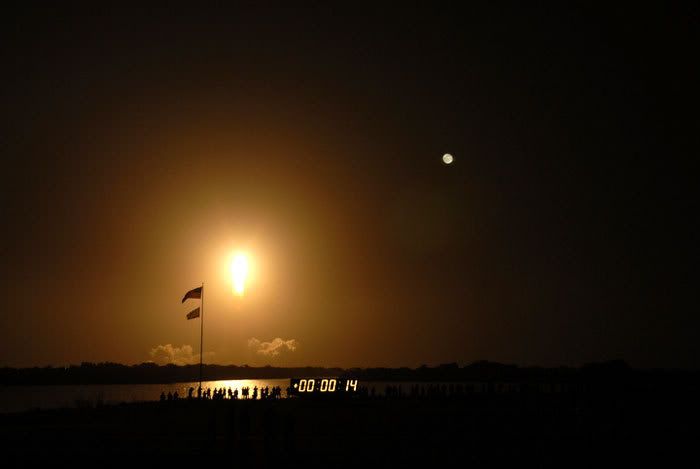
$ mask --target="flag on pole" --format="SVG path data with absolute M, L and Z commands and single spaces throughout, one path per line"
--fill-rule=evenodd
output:
M 183 304 L 188 298 L 199 299 L 201 298 L 202 291 L 202 287 L 198 287 L 196 288 L 191 290 L 186 293 L 182 300 Z
M 197 318 L 200 316 L 200 308 L 198 307 L 187 314 L 187 316 L 186 316 L 188 320 L 192 319 Z

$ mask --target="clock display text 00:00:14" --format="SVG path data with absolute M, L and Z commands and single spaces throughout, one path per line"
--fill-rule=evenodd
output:
M 356 392 L 357 388 L 358 380 L 346 380 L 330 378 L 310 378 L 308 379 L 292 379 L 291 385 L 293 392 L 304 393 L 327 392 L 331 393 L 338 392 Z

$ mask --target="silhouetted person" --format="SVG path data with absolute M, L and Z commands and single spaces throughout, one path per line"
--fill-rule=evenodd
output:
M 167 399 L 168 401 L 172 401 L 173 397 L 172 392 L 169 392 L 167 395 Z
M 188 399 L 192 399 L 193 398 L 194 388 L 192 387 L 191 386 L 188 390 Z
M 173 395 L 173 400 L 178 400 L 179 396 L 178 392 L 176 390 Z
M 165 391 L 163 391 L 160 396 L 160 402 L 164 402 L 166 400 L 166 396 L 164 392 Z

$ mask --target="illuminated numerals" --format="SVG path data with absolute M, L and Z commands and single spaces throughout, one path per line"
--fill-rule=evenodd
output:
M 298 387 L 298 391 L 301 392 L 313 392 L 315 387 L 315 380 L 313 379 L 301 379 L 299 382 Z
M 334 393 L 343 389 L 343 381 L 345 382 L 345 386 L 344 390 L 350 392 L 357 391 L 357 386 L 358 380 L 341 380 L 334 378 L 320 378 L 316 379 L 306 378 L 304 379 L 293 379 L 293 387 L 295 392 L 302 393 Z
M 357 389 L 357 380 L 349 380 L 349 387 L 351 387 L 353 391 L 356 391 Z

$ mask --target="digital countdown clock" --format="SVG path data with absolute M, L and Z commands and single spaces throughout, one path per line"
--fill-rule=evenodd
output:
M 351 394 L 356 393 L 359 389 L 357 379 L 333 378 L 292 378 L 290 381 L 290 394 L 295 395 L 328 394 Z

